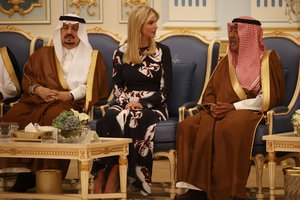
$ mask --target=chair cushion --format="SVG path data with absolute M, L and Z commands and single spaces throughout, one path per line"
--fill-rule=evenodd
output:
M 268 126 L 263 124 L 259 124 L 261 125 L 258 125 L 255 136 L 253 145 L 255 146 L 256 145 L 265 145 L 265 141 L 263 140 L 262 139 L 263 136 L 268 134 Z
M 176 140 L 176 128 L 178 121 L 174 119 L 167 119 L 169 120 L 158 122 L 155 129 L 154 142 L 175 142 Z
M 183 105 L 183 104 L 189 100 L 190 89 L 192 85 L 193 78 L 196 67 L 196 63 L 192 62 L 188 63 L 174 63 L 173 66 L 173 79 L 171 92 L 169 96 L 168 102 L 169 114 L 172 117 L 178 117 L 178 108 Z

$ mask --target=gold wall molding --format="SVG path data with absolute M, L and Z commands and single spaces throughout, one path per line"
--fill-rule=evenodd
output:
M 12 7 L 8 9 L 5 9 L 1 4 L 0 7 L 0 11 L 8 15 L 8 16 L 12 16 L 13 14 L 18 13 L 21 15 L 25 15 L 31 12 L 34 8 L 35 7 L 42 7 L 42 0 L 38 0 L 38 2 L 36 3 L 31 3 L 31 5 L 27 8 L 23 8 L 25 7 L 21 5 L 25 3 L 25 1 L 23 0 L 9 0 L 6 2 L 12 6 Z
M 87 12 L 90 16 L 94 16 L 95 14 L 96 13 L 91 10 L 91 6 L 95 6 L 96 8 L 97 4 L 96 0 L 70 0 L 69 4 L 71 8 L 74 5 L 76 8 L 76 10 L 74 14 L 75 14 L 79 15 L 81 11 L 81 9 L 86 7 Z
M 89 24 L 99 23 L 103 23 L 103 0 L 63 0 L 64 10 L 64 14 L 70 13 L 75 14 L 85 19 L 86 23 Z
M 139 6 L 143 6 L 141 5 L 148 6 L 152 6 L 151 0 L 119 0 L 120 4 L 120 23 L 127 23 L 127 22 L 129 15 L 130 12 L 134 7 Z
M 128 6 L 132 8 L 132 7 L 136 6 L 143 5 L 147 6 L 148 5 L 148 1 L 146 0 L 124 0 L 124 6 L 126 7 Z

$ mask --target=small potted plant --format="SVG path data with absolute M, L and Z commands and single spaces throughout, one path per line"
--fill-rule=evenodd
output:
M 300 135 L 300 109 L 296 110 L 294 114 L 292 116 L 291 121 L 294 127 L 294 131 L 299 135 Z
M 60 113 L 53 121 L 52 126 L 58 128 L 59 132 L 58 137 L 58 142 L 67 143 L 71 143 L 78 142 L 82 135 L 82 132 L 84 132 L 85 126 L 88 123 L 89 117 L 87 114 L 83 113 L 79 113 L 79 112 L 72 109 L 68 110 L 66 110 Z

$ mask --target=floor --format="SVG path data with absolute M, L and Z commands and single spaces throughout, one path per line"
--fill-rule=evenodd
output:
M 152 195 L 145 197 L 138 193 L 132 192 L 128 188 L 128 199 L 131 200 L 170 200 L 169 193 L 163 190 L 169 186 L 168 180 L 169 182 L 169 169 L 167 160 L 159 160 L 154 162 L 153 171 L 153 184 Z M 294 163 L 287 161 L 276 167 L 276 188 L 279 190 L 276 190 L 276 200 L 284 200 L 284 179 L 282 171 L 284 167 L 292 166 Z M 252 166 L 251 169 L 247 185 L 247 192 L 249 200 L 256 200 L 255 193 L 256 192 L 255 185 L 256 187 L 255 171 L 254 166 Z M 67 177 L 70 181 L 64 184 L 64 188 L 70 188 L 77 178 L 77 164 L 72 161 L 68 172 Z M 267 165 L 265 165 L 263 181 L 263 189 L 265 196 L 263 200 L 269 199 L 268 190 L 268 169 Z M 1 188 L 1 178 L 0 181 L 0 190 L 4 188 Z

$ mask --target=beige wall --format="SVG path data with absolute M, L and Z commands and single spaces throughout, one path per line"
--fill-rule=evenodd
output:
M 254 0 L 238 0 L 240 1 L 232 0 L 215 0 L 216 4 L 216 21 L 214 27 L 210 27 L 193 26 L 189 27 L 189 24 L 186 28 L 191 28 L 195 31 L 201 34 L 206 36 L 211 39 L 213 38 L 226 39 L 227 37 L 226 27 L 226 23 L 233 18 L 238 16 L 245 15 L 251 15 L 251 6 L 250 2 Z M 123 37 L 126 37 L 126 31 L 127 23 L 119 23 L 119 0 L 102 0 L 103 4 L 103 23 L 93 24 L 86 24 L 86 28 L 93 28 L 98 26 L 111 31 L 120 35 Z M 56 26 L 59 16 L 63 14 L 64 1 L 60 0 L 48 0 L 51 2 L 50 13 L 50 24 L 14 24 L 12 25 L 23 29 L 28 32 L 29 32 L 34 36 L 51 36 Z M 167 20 L 169 11 L 168 9 L 169 1 L 173 0 L 152 0 L 153 7 L 161 14 L 161 18 L 158 23 L 159 27 L 157 35 L 159 35 L 167 31 L 175 29 L 182 28 L 182 24 L 178 23 L 178 27 L 165 27 L 164 25 Z M 271 31 L 281 29 L 284 31 L 287 31 L 296 36 L 300 38 L 300 22 L 291 28 L 286 28 L 284 24 L 282 27 L 269 27 L 264 30 L 266 31 Z M 0 27 L 7 26 L 7 24 L 0 24 Z M 213 0 L 206 0 L 209 1 L 215 1 Z M 17 13 L 14 15 L 18 15 Z

